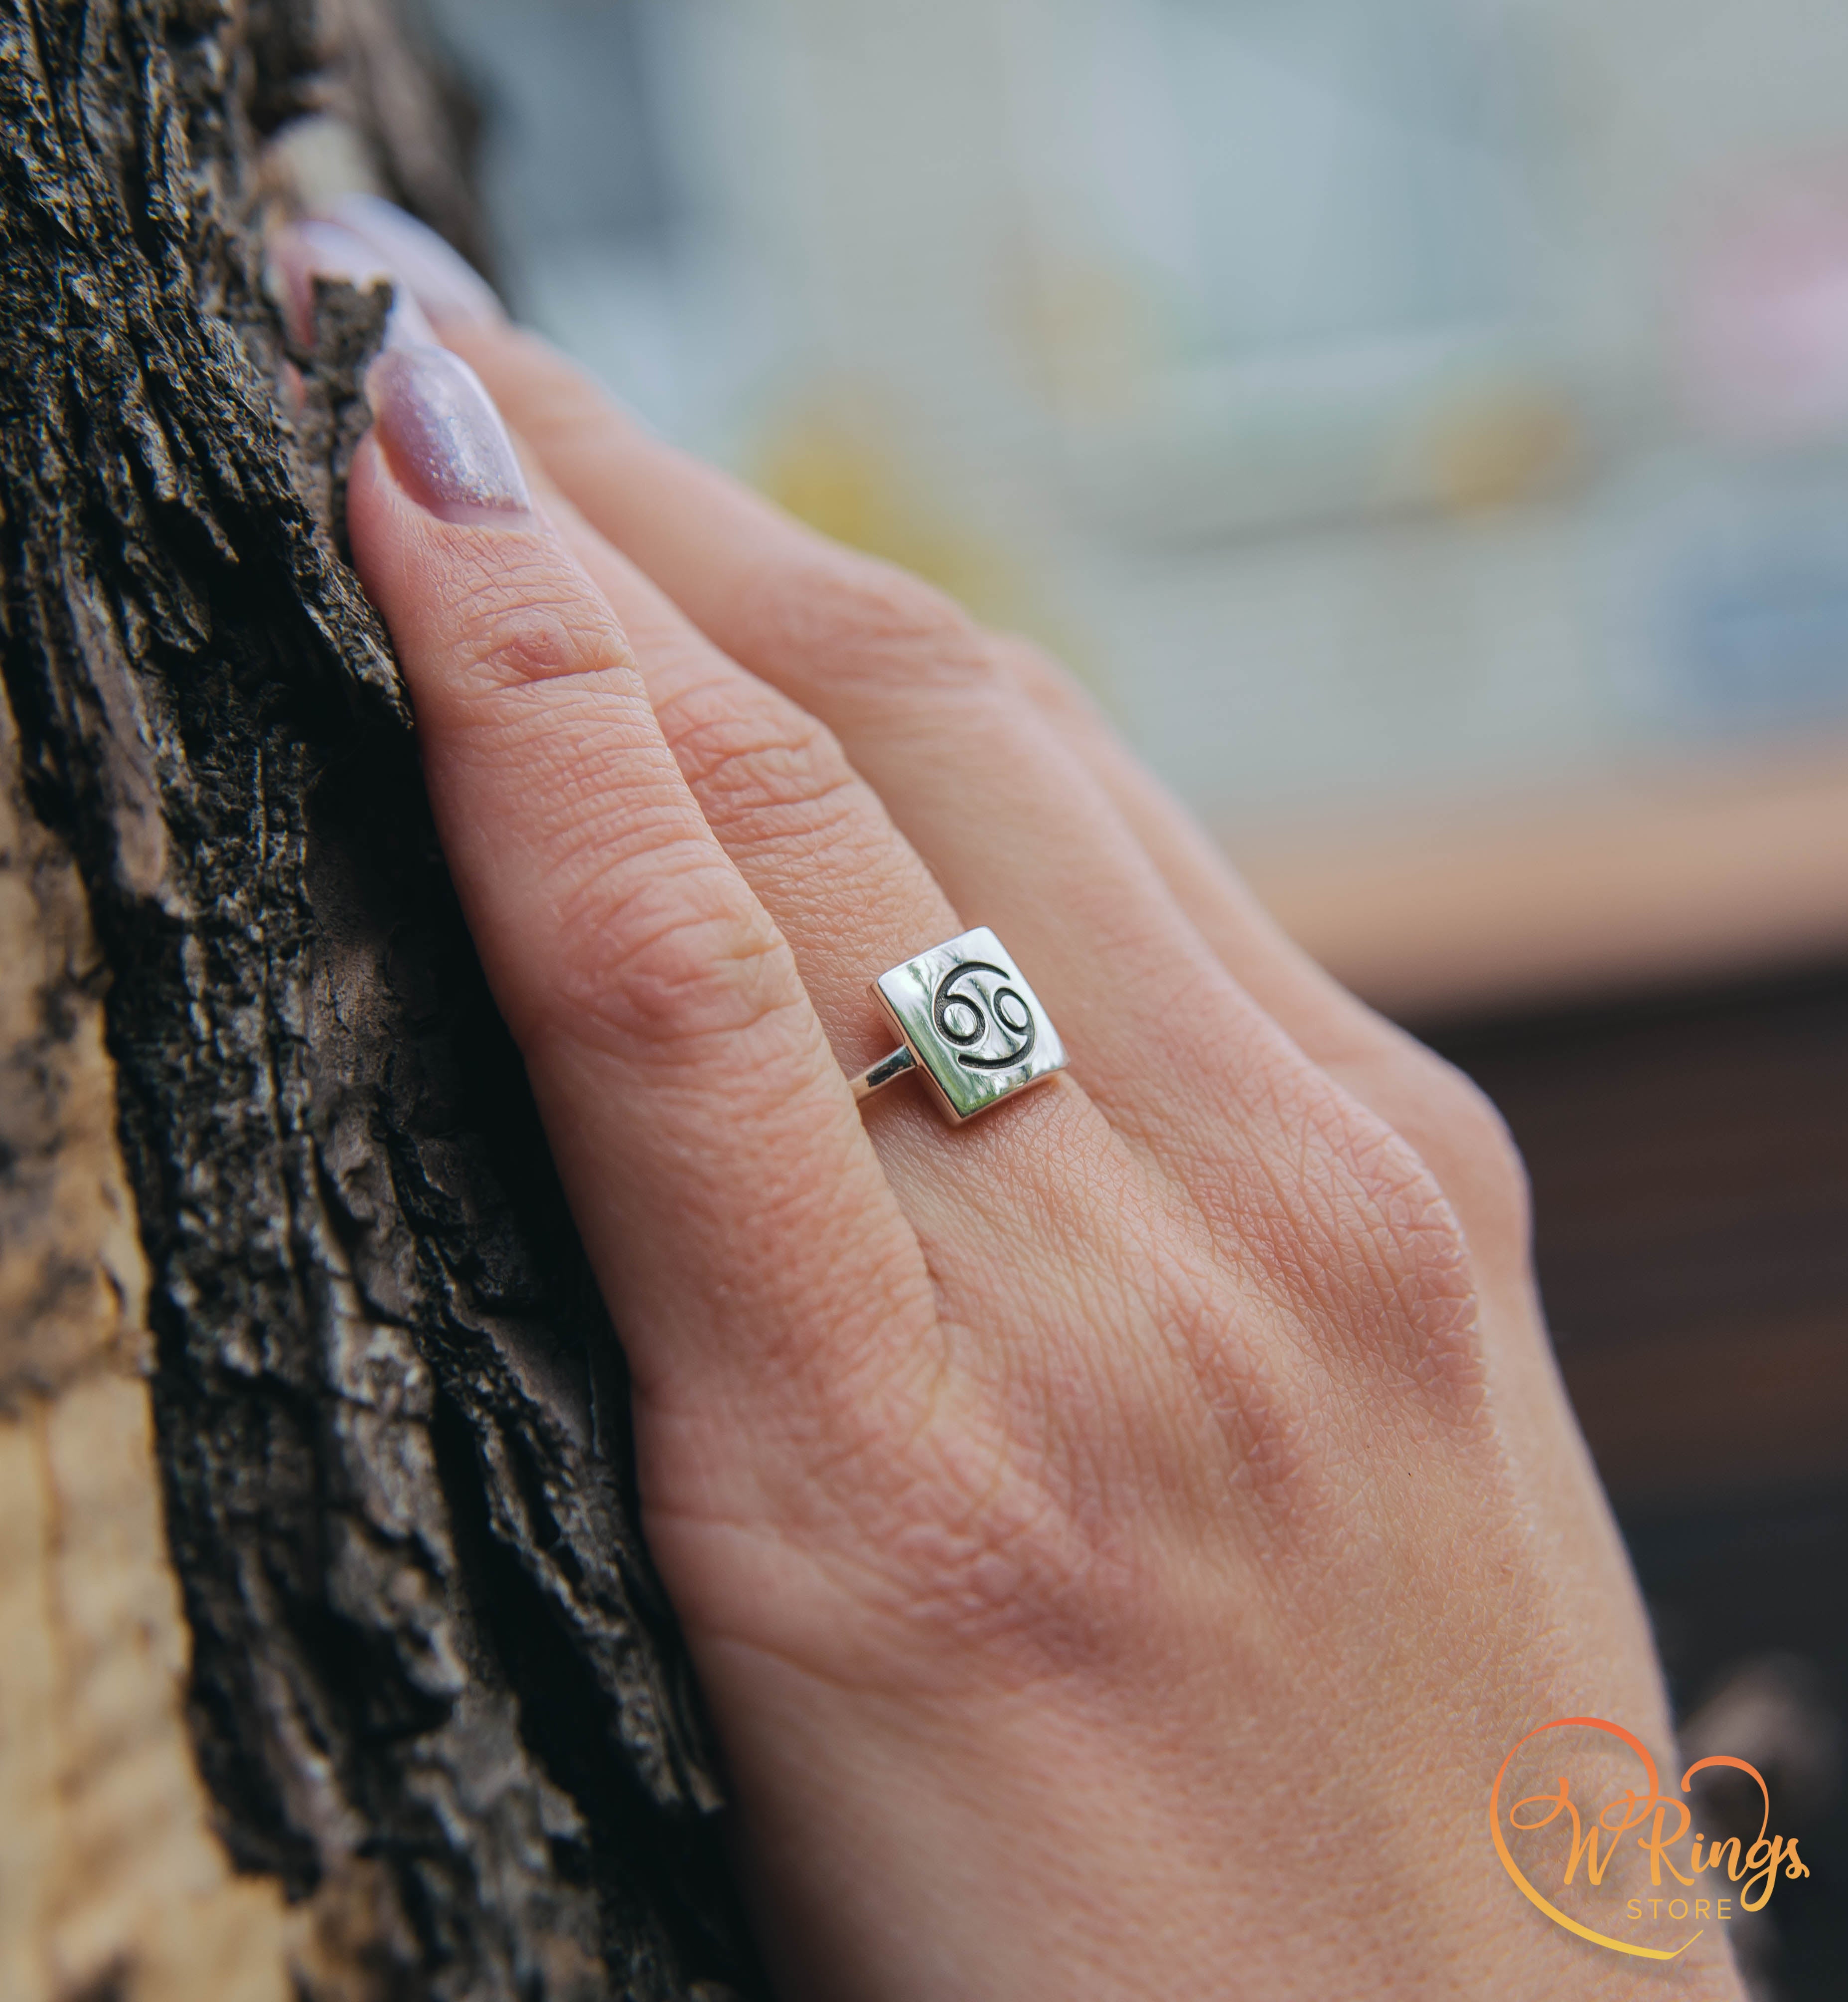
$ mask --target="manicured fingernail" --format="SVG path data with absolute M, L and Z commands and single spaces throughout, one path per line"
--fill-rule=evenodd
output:
M 440 326 L 446 323 L 502 323 L 507 316 L 489 284 L 439 235 L 400 208 L 377 196 L 355 195 L 344 198 L 328 211 L 328 218 L 364 241 L 413 294 L 431 322 Z
M 335 223 L 313 219 L 288 223 L 273 232 L 267 246 L 270 265 L 279 283 L 282 305 L 293 337 L 306 345 L 314 333 L 313 281 L 316 277 L 342 280 L 361 289 L 380 282 L 390 282 L 394 288 L 393 305 L 385 329 L 385 345 L 434 344 L 435 335 L 410 288 L 374 246 L 352 232 Z
M 373 363 L 366 380 L 378 436 L 392 471 L 406 492 L 441 518 L 452 521 L 478 521 L 484 515 L 527 514 L 532 504 L 514 449 L 495 406 L 472 370 L 458 356 L 436 347 L 409 347 L 389 350 Z

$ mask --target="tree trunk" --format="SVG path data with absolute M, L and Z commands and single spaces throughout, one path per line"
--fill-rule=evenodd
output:
M 406 19 L 360 0 L 0 0 L 0 397 L 5 703 L 0 720 L 0 1991 L 11 2002 L 717 1997 L 759 1990 L 717 1840 L 718 1789 L 683 1655 L 637 1532 L 622 1364 L 545 1150 L 519 1061 L 490 1002 L 436 846 L 389 645 L 336 550 L 340 479 L 364 417 L 356 376 L 378 334 L 385 297 L 326 288 L 314 349 L 290 351 L 257 279 L 260 218 L 334 160 L 474 248 L 462 103 Z

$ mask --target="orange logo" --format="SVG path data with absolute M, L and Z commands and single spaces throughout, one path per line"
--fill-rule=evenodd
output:
M 1707 1768 L 1729 1767 L 1745 1774 L 1757 1784 L 1763 1808 L 1759 1835 L 1747 1847 L 1737 1836 L 1712 1840 L 1693 1828 L 1691 1807 L 1679 1798 L 1660 1794 L 1655 1763 L 1643 1742 L 1627 1730 L 1601 1718 L 1560 1718 L 1526 1734 L 1509 1753 L 1496 1777 L 1489 1808 L 1491 1833 L 1502 1864 L 1522 1895 L 1557 1924 L 1603 1948 L 1647 1960 L 1672 1961 L 1693 1944 L 1710 1922 L 1762 1909 L 1771 1896 L 1780 1868 L 1787 1879 L 1808 1876 L 1794 1839 L 1770 1836 L 1769 1789 L 1758 1770 L 1742 1760 L 1717 1755 L 1697 1760 L 1682 1774 L 1679 1791 L 1688 1794 L 1695 1774 Z M 1552 1791 L 1527 1794 L 1503 1810 L 1503 1791 L 1519 1754 L 1546 1732 L 1589 1729 L 1622 1742 L 1639 1760 L 1648 1785 L 1640 1792 L 1633 1784 L 1617 1791 L 1587 1826 L 1563 1771 Z M 1575 1883 L 1582 1862 L 1588 1889 L 1601 1889 L 1624 1837 L 1636 1829 L 1635 1846 L 1647 1857 L 1651 1894 L 1627 1896 L 1623 1921 L 1676 1927 L 1693 1922 L 1697 1928 L 1672 1947 L 1648 1945 L 1614 1936 L 1564 1912 L 1537 1888 L 1531 1876 L 1557 1868 L 1561 1896 Z M 1622 1871 L 1611 1888 L 1611 1903 L 1623 1888 Z M 1560 1832 L 1543 1842 L 1534 1838 L 1557 1826 Z

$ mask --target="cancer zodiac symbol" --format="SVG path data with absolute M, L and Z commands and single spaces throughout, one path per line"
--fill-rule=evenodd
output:
M 958 1064 L 971 1071 L 1002 1071 L 1024 1062 L 1033 1049 L 1037 1034 L 1033 1013 L 1023 996 L 1007 982 L 1013 977 L 1005 970 L 988 962 L 969 961 L 951 968 L 938 983 L 933 1003 L 933 1022 L 940 1037 L 954 1049 Z

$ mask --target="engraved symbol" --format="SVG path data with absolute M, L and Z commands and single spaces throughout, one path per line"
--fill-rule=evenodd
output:
M 958 1064 L 975 1072 L 1010 1069 L 1026 1061 L 1033 1049 L 1037 1034 L 1033 1013 L 1023 996 L 1007 982 L 1014 976 L 989 962 L 966 961 L 953 967 L 939 982 L 933 1003 L 933 1021 L 940 1037 L 954 1048 Z

